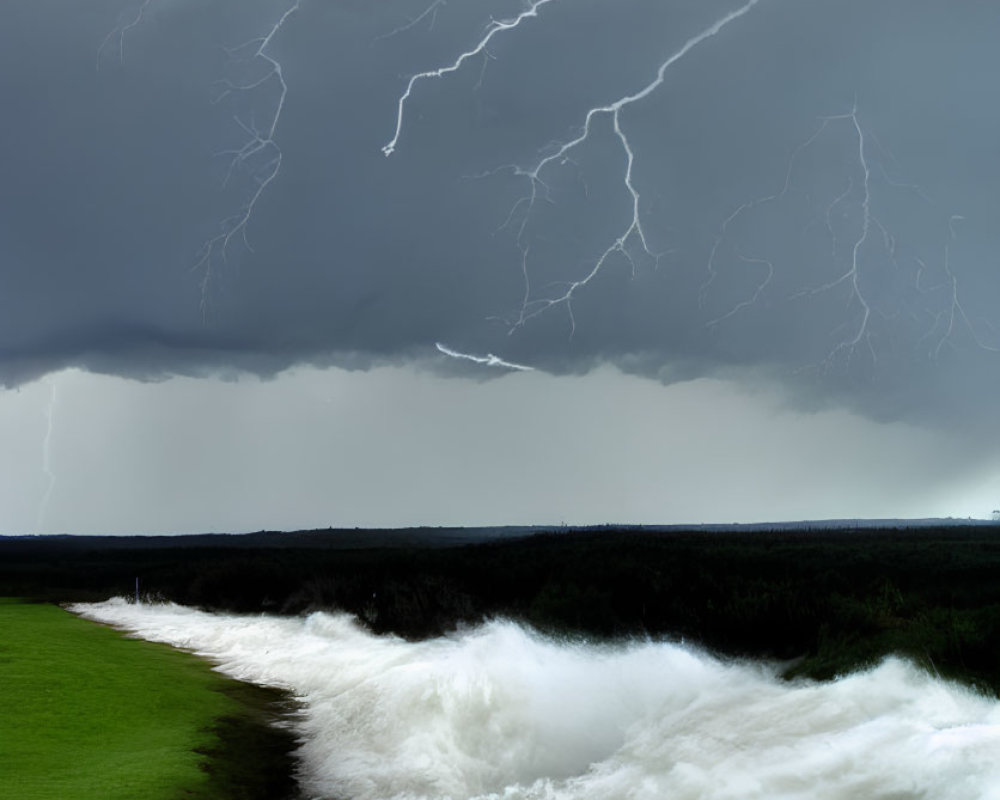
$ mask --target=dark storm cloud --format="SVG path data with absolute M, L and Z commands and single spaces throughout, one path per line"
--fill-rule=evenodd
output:
M 10 385 L 67 364 L 143 378 L 242 369 L 269 374 L 296 362 L 364 364 L 443 356 L 434 344 L 558 372 L 587 370 L 604 359 L 665 381 L 723 372 L 778 376 L 806 403 L 841 402 L 877 417 L 987 419 L 998 381 L 997 246 L 1000 105 L 995 101 L 1000 19 L 984 2 L 913 2 L 909 0 L 762 0 L 678 59 L 654 93 L 619 110 L 620 139 L 609 112 L 593 116 L 588 138 L 563 154 L 559 148 L 580 135 L 588 113 L 648 87 L 665 60 L 742 4 L 733 1 L 551 0 L 456 71 L 413 85 L 395 153 L 383 156 L 409 76 L 447 66 L 487 35 L 490 19 L 512 19 L 528 7 L 515 2 L 445 3 L 406 29 L 431 3 L 303 0 L 263 51 L 281 63 L 287 94 L 275 79 L 221 97 L 227 85 L 251 86 L 266 75 L 272 64 L 236 46 L 267 34 L 292 3 L 152 0 L 124 37 L 106 34 L 134 19 L 141 2 L 10 0 L 0 35 L 0 380 Z M 202 248 L 236 219 L 264 180 L 244 232 L 200 262 Z M 632 187 L 639 194 L 638 222 L 622 248 L 576 289 L 633 221 Z M 229 173 L 232 156 L 256 134 L 261 146 Z M 628 149 L 635 157 L 626 183 Z

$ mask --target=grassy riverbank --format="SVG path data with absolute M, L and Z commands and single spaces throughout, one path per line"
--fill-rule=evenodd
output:
M 55 606 L 2 600 L 0 612 L 0 795 L 21 800 L 104 800 L 283 797 L 291 794 L 291 737 L 267 725 L 277 695 L 225 679 L 194 656 L 159 645 L 131 639 L 105 627 L 78 618 Z

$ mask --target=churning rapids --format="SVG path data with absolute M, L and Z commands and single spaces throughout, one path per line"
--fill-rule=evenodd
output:
M 215 661 L 224 673 L 243 680 L 285 687 L 302 699 L 302 782 L 308 796 L 357 800 L 439 798 L 691 800 L 700 799 L 1000 800 L 1000 704 L 951 683 L 941 681 L 898 659 L 830 683 L 782 682 L 772 665 L 722 662 L 686 646 L 661 641 L 606 647 L 552 641 L 510 621 L 497 621 L 450 637 L 417 643 L 370 635 L 346 616 L 316 613 L 304 618 L 223 616 L 170 605 L 135 605 L 114 601 L 74 606 L 73 611 L 158 641 L 193 650 Z

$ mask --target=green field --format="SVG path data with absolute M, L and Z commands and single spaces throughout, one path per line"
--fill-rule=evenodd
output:
M 230 797 L 285 796 L 288 787 L 270 785 L 255 751 L 265 750 L 271 760 L 285 761 L 269 771 L 289 779 L 288 746 L 276 748 L 268 739 L 270 728 L 260 720 L 261 697 L 248 698 L 258 690 L 224 679 L 196 657 L 164 646 L 127 638 L 113 630 L 77 617 L 56 606 L 0 600 L 0 797 L 22 800 L 145 800 Z M 241 751 L 234 762 L 234 749 Z

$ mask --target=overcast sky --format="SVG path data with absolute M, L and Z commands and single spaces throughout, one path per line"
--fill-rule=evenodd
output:
M 999 13 L 980 0 L 282 0 L 6 0 L 0 26 L 0 504 L 0 533 L 238 530 L 337 525 L 759 521 L 835 517 L 986 515 L 1000 504 L 1000 284 Z

